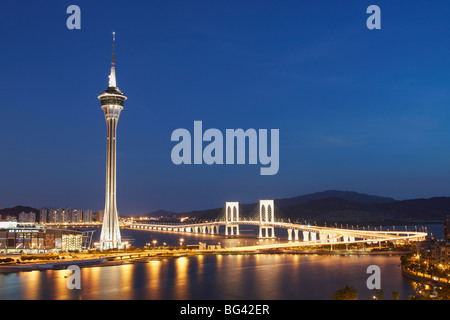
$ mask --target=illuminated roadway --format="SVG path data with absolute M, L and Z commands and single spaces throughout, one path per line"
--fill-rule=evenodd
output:
M 208 222 L 193 224 L 163 224 L 129 223 L 128 228 L 147 230 L 156 230 L 183 233 L 201 233 L 218 234 L 219 226 L 242 225 L 254 225 L 262 227 L 274 227 L 288 230 L 289 238 L 291 238 L 292 232 L 306 232 L 308 240 L 299 241 L 299 238 L 281 243 L 263 244 L 226 248 L 227 251 L 254 251 L 264 249 L 277 249 L 290 247 L 330 245 L 364 243 L 374 243 L 404 241 L 418 241 L 423 240 L 427 236 L 427 232 L 401 231 L 382 231 L 360 230 L 337 228 L 324 227 L 282 222 L 264 222 L 248 220 L 243 222 L 242 220 L 233 222 L 220 221 Z M 262 237 L 262 239 L 269 239 L 274 237 Z

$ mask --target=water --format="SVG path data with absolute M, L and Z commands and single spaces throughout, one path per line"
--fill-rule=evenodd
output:
M 142 247 L 148 244 L 153 247 L 153 241 L 156 240 L 157 242 L 155 246 L 180 246 L 180 239 L 183 239 L 182 245 L 196 245 L 200 242 L 210 245 L 216 245 L 220 244 L 223 247 L 231 247 L 249 245 L 253 245 L 260 241 L 264 241 L 264 243 L 274 243 L 287 240 L 287 231 L 281 229 L 276 231 L 277 238 L 260 240 L 257 239 L 258 230 L 258 226 L 246 226 L 240 229 L 240 234 L 239 238 L 235 237 L 225 237 L 223 234 L 218 235 L 214 235 L 198 233 L 176 233 L 164 231 L 149 231 L 137 229 L 121 229 L 121 233 L 122 241 L 128 241 L 133 246 L 138 247 Z M 100 235 L 100 227 L 96 228 L 76 228 L 79 230 L 95 230 L 93 237 L 93 243 L 99 241 Z M 220 230 L 221 234 L 224 232 L 224 226 Z
M 17 273 L 0 276 L 0 299 L 111 299 L 198 300 L 220 300 L 224 299 L 251 300 L 267 299 L 282 300 L 312 299 L 317 300 L 330 299 L 335 291 L 348 285 L 354 286 L 359 292 L 359 299 L 370 299 L 374 293 L 366 288 L 367 275 L 366 270 L 369 265 L 375 264 L 380 266 L 382 278 L 381 285 L 387 299 L 392 299 L 392 291 L 399 291 L 401 300 L 413 294 L 413 283 L 402 277 L 399 256 L 339 256 L 317 255 L 295 255 L 283 254 L 279 255 L 259 254 L 257 255 L 206 255 L 154 261 L 116 266 L 81 268 L 82 290 L 69 290 L 66 286 L 68 272 L 64 270 Z
M 381 287 L 385 294 L 385 299 L 392 299 L 392 291 L 400 291 L 400 299 L 406 299 L 414 293 L 414 283 L 401 275 L 400 256 L 353 255 L 352 256 L 283 254 L 224 255 L 212 254 L 184 257 L 105 267 L 89 267 L 81 269 L 81 290 L 69 290 L 66 285 L 68 272 L 63 270 L 35 271 L 0 275 L 0 299 L 53 299 L 119 299 L 123 300 L 140 299 L 165 300 L 222 300 L 226 299 L 239 300 L 328 300 L 337 290 L 349 285 L 358 289 L 360 299 L 370 299 L 375 294 L 365 286 L 368 276 L 366 272 L 368 265 L 378 265 L 381 269 Z M 250 231 L 246 237 L 238 239 L 226 239 L 220 236 L 177 234 L 131 230 L 121 230 L 124 237 L 132 238 L 136 245 L 156 239 L 159 244 L 177 245 L 181 236 L 185 239 L 185 244 L 194 244 L 202 241 L 214 244 L 221 242 L 225 244 L 257 240 L 250 238 Z M 438 233 L 439 225 L 433 227 Z

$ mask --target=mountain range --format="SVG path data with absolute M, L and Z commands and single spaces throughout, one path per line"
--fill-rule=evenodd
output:
M 450 197 L 439 197 L 404 200 L 396 200 L 392 198 L 366 194 L 350 191 L 329 190 L 288 198 L 274 199 L 276 215 L 285 219 L 305 221 L 309 223 L 366 222 L 389 222 L 415 220 L 445 220 L 450 213 Z M 173 216 L 186 216 L 201 219 L 213 219 L 224 215 L 224 208 L 215 208 L 210 209 L 177 213 L 160 210 L 144 215 L 150 217 Z M 258 202 L 248 204 L 240 204 L 240 217 L 256 216 L 258 208 Z
M 361 222 L 370 223 L 380 223 L 403 222 L 413 220 L 445 220 L 450 213 L 450 197 L 438 197 L 403 200 L 396 200 L 392 198 L 366 194 L 350 191 L 329 190 L 313 193 L 288 198 L 274 199 L 276 216 L 293 221 L 322 224 L 327 223 Z M 160 210 L 148 213 L 140 216 L 155 217 L 188 217 L 203 220 L 215 219 L 224 215 L 224 207 L 183 212 L 173 212 Z M 33 211 L 39 215 L 39 209 L 21 206 L 10 208 L 0 209 L 1 218 L 8 216 L 16 216 L 23 211 L 28 212 Z M 240 203 L 240 217 L 256 217 L 258 213 L 258 202 L 245 204 Z

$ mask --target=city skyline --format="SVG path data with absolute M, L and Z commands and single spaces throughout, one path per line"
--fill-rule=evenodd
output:
M 2 61 L 0 85 L 3 97 L 0 130 L 2 155 L 0 164 L 4 169 L 0 178 L 0 205 L 4 208 L 19 205 L 102 209 L 104 185 L 104 125 L 99 115 L 96 95 L 104 86 L 107 73 L 111 31 L 117 31 L 121 84 L 133 98 L 121 122 L 117 170 L 119 215 L 134 215 L 163 209 L 177 212 L 218 207 L 226 201 L 250 203 L 262 198 L 283 198 L 332 189 L 345 190 L 403 199 L 449 195 L 450 185 L 450 132 L 447 123 L 450 107 L 449 46 L 445 41 L 449 29 L 445 17 L 450 5 L 439 3 L 440 10 L 413 3 L 407 5 L 378 1 L 383 17 L 382 30 L 369 30 L 365 27 L 367 2 L 338 4 L 328 1 L 280 4 L 275 7 L 268 1 L 250 4 L 200 2 L 195 4 L 152 2 L 130 7 L 119 1 L 93 3 L 78 1 L 82 17 L 81 30 L 68 30 L 65 25 L 67 3 L 29 4 L 25 7 L 11 2 L 0 13 L 0 27 L 9 31 L 1 36 L 6 49 L 0 52 Z M 178 128 L 192 129 L 193 121 L 202 120 L 206 128 L 276 128 L 280 130 L 280 170 L 275 176 L 259 176 L 259 165 L 209 165 L 175 166 L 169 157 L 174 144 L 170 139 L 171 132 Z

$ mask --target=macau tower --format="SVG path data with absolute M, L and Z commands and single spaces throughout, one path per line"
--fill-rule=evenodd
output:
M 119 226 L 118 213 L 116 202 L 116 138 L 117 126 L 120 114 L 124 107 L 124 103 L 127 98 L 119 89 L 116 84 L 115 65 L 115 33 L 113 33 L 113 48 L 111 69 L 109 77 L 109 86 L 98 97 L 101 103 L 101 107 L 104 112 L 107 126 L 107 145 L 106 168 L 106 185 L 105 206 L 103 218 L 103 222 L 100 239 L 100 250 L 114 249 L 118 249 L 122 248 L 121 238 Z

